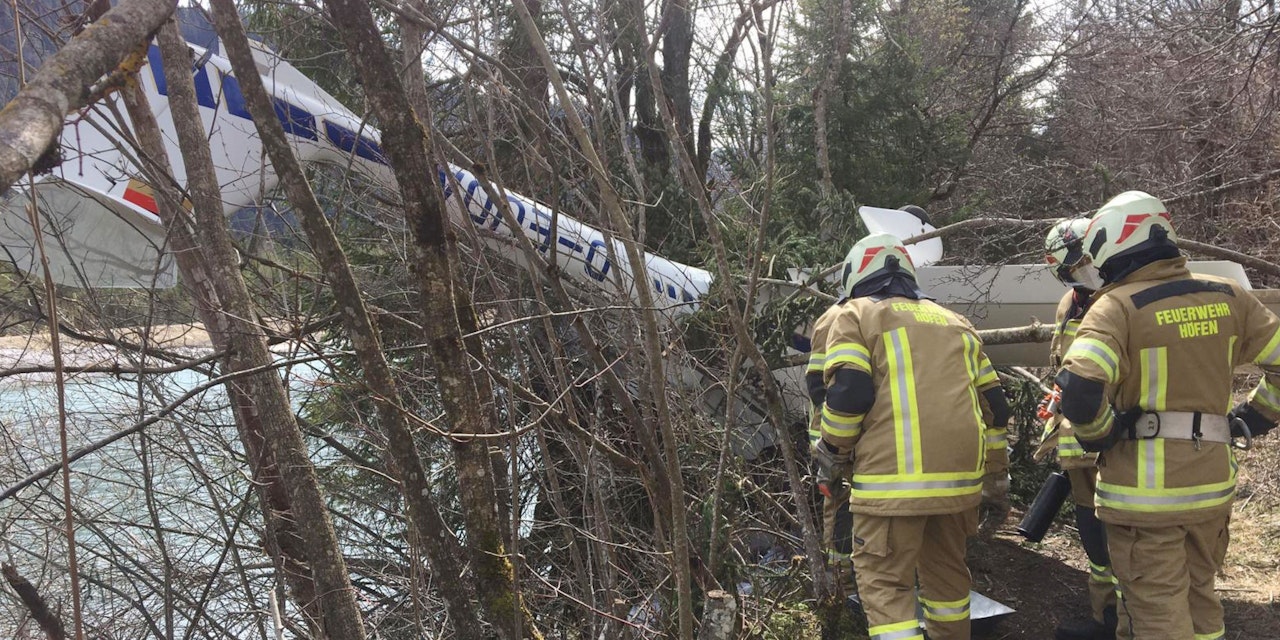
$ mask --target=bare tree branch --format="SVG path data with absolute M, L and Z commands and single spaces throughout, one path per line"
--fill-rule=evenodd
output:
M 27 172 L 58 138 L 67 114 L 83 107 L 90 101 L 92 86 L 133 54 L 132 62 L 140 65 L 143 60 L 139 48 L 172 13 L 176 5 L 175 0 L 125 0 L 89 26 L 49 59 L 21 91 L 0 112 L 0 192 L 5 191 Z

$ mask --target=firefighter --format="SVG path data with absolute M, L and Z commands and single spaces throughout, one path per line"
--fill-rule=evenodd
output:
M 1114 638 L 1116 623 L 1116 580 L 1111 570 L 1103 525 L 1098 519 L 1094 507 L 1094 492 L 1097 480 L 1097 454 L 1085 451 L 1073 435 L 1070 423 L 1058 415 L 1046 420 L 1044 437 L 1034 456 L 1036 460 L 1045 459 L 1056 447 L 1058 463 L 1069 479 L 1077 527 L 1090 567 L 1088 586 L 1092 617 L 1066 621 L 1055 630 L 1055 640 L 1085 640 Z M 1046 258 L 1058 280 L 1070 288 L 1058 304 L 1050 350 L 1050 364 L 1055 370 L 1061 366 L 1063 356 L 1074 338 L 1095 291 L 1101 287 L 1095 271 L 1087 268 L 1088 261 L 1084 254 L 1082 242 L 1090 222 L 1088 218 L 1079 217 L 1060 221 L 1050 231 L 1045 240 Z
M 1214 578 L 1227 550 L 1229 517 L 1236 488 L 1237 464 L 1231 447 L 1232 433 L 1243 434 L 1245 424 L 1255 437 L 1272 429 L 1280 415 L 1280 320 L 1235 281 L 1189 274 L 1166 209 L 1156 197 L 1132 190 L 1110 200 L 1094 216 L 1082 245 L 1104 284 L 1084 318 L 1056 379 L 1062 390 L 1061 413 L 1074 425 L 1076 437 L 1087 451 L 1101 451 L 1096 500 L 1120 588 L 1118 638 L 1149 640 L 1208 640 L 1224 638 L 1223 610 L 1214 589 Z M 1245 402 L 1231 409 L 1232 369 L 1247 362 L 1260 366 L 1265 377 Z
M 852 546 L 852 515 L 849 510 L 849 487 L 846 481 L 829 487 L 829 492 L 823 496 L 823 544 L 826 555 L 828 569 L 835 574 L 837 583 L 849 594 L 853 591 L 851 554 Z M 806 386 L 811 402 L 808 436 L 811 455 L 821 438 L 821 408 L 824 403 L 826 391 L 823 375 L 826 355 L 821 345 L 826 344 L 826 337 L 832 321 L 840 309 L 840 302 L 828 308 L 815 322 L 811 343 L 809 362 L 806 371 Z
M 820 489 L 828 493 L 852 472 L 850 507 L 854 517 L 852 556 L 858 591 L 874 640 L 922 640 L 924 631 L 916 617 L 917 603 L 922 607 L 928 632 L 933 640 L 969 639 L 970 574 L 964 562 L 966 537 L 976 532 L 980 500 L 1003 500 L 1008 485 L 1004 469 L 986 474 L 987 447 L 983 421 L 984 402 L 1002 434 L 1010 413 L 996 374 L 972 326 L 962 317 L 932 302 L 919 288 L 907 250 L 892 236 L 880 233 L 861 239 L 846 256 L 842 278 L 842 299 L 831 312 L 826 333 L 815 336 L 814 350 L 823 353 L 824 394 L 820 419 L 821 436 L 814 449 Z

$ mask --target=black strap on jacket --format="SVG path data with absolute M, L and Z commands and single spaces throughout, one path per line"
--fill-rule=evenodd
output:
M 1234 297 L 1234 291 L 1232 287 L 1225 283 L 1194 279 L 1182 279 L 1153 286 L 1131 295 L 1131 300 L 1138 309 L 1158 301 L 1173 297 L 1198 293 L 1220 293 Z

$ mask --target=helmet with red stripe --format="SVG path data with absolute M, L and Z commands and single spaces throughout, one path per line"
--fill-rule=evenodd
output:
M 1176 254 L 1176 235 L 1172 226 L 1170 217 L 1163 203 L 1155 197 L 1140 191 L 1128 191 L 1116 196 L 1109 201 L 1093 216 L 1084 240 L 1084 250 L 1109 283 L 1124 277 L 1119 273 L 1121 264 L 1129 261 L 1123 260 L 1157 248 L 1172 248 Z
M 855 244 L 848 253 L 845 259 L 841 282 L 842 297 L 849 298 L 853 297 L 854 287 L 886 274 L 899 273 L 908 276 L 914 281 L 916 273 L 911 258 L 899 239 L 892 235 L 883 233 L 866 236 Z

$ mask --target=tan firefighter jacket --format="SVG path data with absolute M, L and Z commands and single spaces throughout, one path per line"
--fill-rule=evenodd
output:
M 1092 441 L 1109 435 L 1117 425 L 1115 415 L 1138 407 L 1147 411 L 1199 412 L 1222 415 L 1231 410 L 1232 370 L 1239 364 L 1256 363 L 1264 369 L 1264 379 L 1250 396 L 1253 407 L 1274 421 L 1280 414 L 1280 320 L 1234 281 L 1206 276 L 1191 277 L 1183 257 L 1155 262 L 1099 292 L 1065 357 L 1064 367 L 1071 373 L 1103 384 L 1112 407 L 1102 406 L 1093 422 L 1075 425 L 1078 436 Z M 1097 501 L 1099 517 L 1106 522 L 1129 526 L 1191 524 L 1229 513 L 1236 487 L 1237 461 L 1227 444 L 1155 437 L 1141 440 L 1122 439 L 1101 456 Z
M 1000 385 L 995 370 L 982 351 L 982 344 L 968 320 L 930 301 L 893 297 L 877 301 L 872 296 L 848 300 L 835 306 L 820 318 L 813 337 L 813 363 L 820 363 L 824 384 L 830 386 L 836 370 L 848 367 L 869 373 L 874 387 L 874 403 L 866 414 L 847 415 L 823 403 L 818 418 L 822 439 L 844 452 L 853 447 L 852 512 L 880 515 L 921 515 L 955 513 L 978 505 L 988 452 L 987 439 L 998 440 L 999 453 L 1004 455 L 1004 430 L 985 430 L 981 392 Z
M 1096 467 L 1097 454 L 1085 451 L 1074 436 L 1071 423 L 1059 414 L 1045 422 L 1043 439 L 1042 443 L 1035 453 L 1035 459 L 1042 460 L 1052 449 L 1057 448 L 1059 466 L 1064 470 Z M 1061 367 L 1064 356 L 1075 337 L 1086 309 L 1079 303 L 1073 290 L 1068 290 L 1061 300 L 1056 311 L 1054 330 L 1050 346 L 1050 365 L 1055 371 Z

